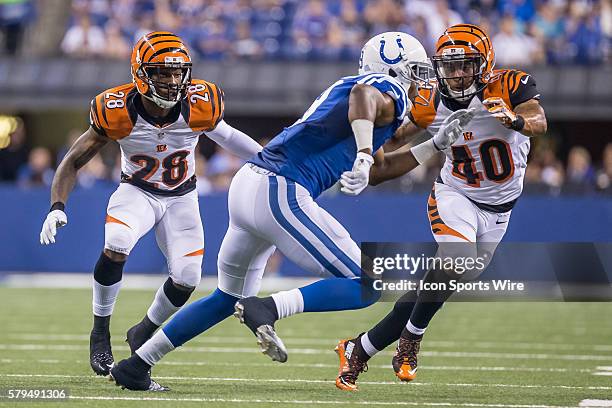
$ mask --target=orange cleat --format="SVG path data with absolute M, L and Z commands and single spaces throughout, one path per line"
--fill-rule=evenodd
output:
M 392 359 L 392 365 L 396 376 L 402 381 L 408 382 L 413 380 L 416 378 L 417 368 L 417 357 L 420 347 L 422 337 L 414 338 L 409 338 L 401 336 L 396 351 Z
M 367 361 L 369 357 L 362 348 L 359 340 L 360 336 L 356 338 L 348 340 L 340 340 L 336 346 L 335 351 L 338 355 L 339 359 L 339 371 L 335 383 L 337 388 L 346 391 L 359 391 L 356 382 L 360 373 L 367 371 Z

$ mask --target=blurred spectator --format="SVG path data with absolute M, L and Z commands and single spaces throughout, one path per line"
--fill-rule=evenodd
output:
M 262 55 L 262 49 L 261 44 L 252 38 L 250 23 L 246 20 L 238 22 L 234 28 L 235 32 L 234 43 L 231 49 L 234 55 L 238 58 L 245 58 L 254 59 Z
M 4 149 L 0 150 L 0 181 L 15 181 L 17 178 L 19 168 L 28 161 L 28 149 L 26 145 L 26 131 L 22 120 L 17 117 L 14 130 L 11 131 L 9 145 Z M 6 117 L 2 120 L 9 120 Z
M 501 31 L 492 38 L 493 45 L 496 52 L 496 61 L 499 67 L 527 66 L 531 63 L 540 62 L 540 57 L 541 53 L 536 40 L 532 37 L 519 33 L 516 27 L 515 20 L 512 16 L 508 15 L 503 18 L 501 22 Z
M 498 0 L 498 7 L 501 15 L 512 15 L 518 20 L 522 22 L 526 22 L 531 21 L 534 16 L 536 11 L 535 8 L 534 0 Z
M 196 150 L 195 157 L 195 173 L 197 182 L 196 185 L 196 189 L 199 195 L 205 195 L 209 194 L 213 191 L 213 187 L 211 182 L 207 177 L 207 166 L 208 164 L 206 158 L 200 153 Z
M 563 166 L 560 160 L 555 156 L 555 152 L 551 149 L 545 149 L 542 154 L 540 165 L 541 165 L 541 175 L 540 179 L 544 184 L 553 188 L 554 189 L 559 189 L 564 182 L 564 178 L 565 176 Z M 529 169 L 528 165 L 527 169 Z
M 122 34 L 120 26 L 114 22 L 108 22 L 105 27 L 106 46 L 104 53 L 104 57 L 116 59 L 121 59 L 128 58 L 131 53 L 131 46 Z
M 235 156 L 232 155 L 223 149 L 218 149 L 216 153 L 211 157 L 207 164 L 206 175 L 210 181 L 213 191 L 228 191 L 233 176 L 242 165 L 241 160 Z
M 595 173 L 593 167 L 592 168 L 591 156 L 587 149 L 581 146 L 575 146 L 571 148 L 569 153 L 566 174 L 566 190 L 570 190 L 572 192 L 585 192 L 591 190 L 595 183 Z
M 327 10 L 325 4 L 322 0 L 309 0 L 302 3 L 297 12 L 293 27 L 293 39 L 296 46 L 295 49 L 296 54 L 295 57 L 310 58 L 321 58 L 325 53 L 327 44 L 328 30 L 333 17 Z
M 155 17 L 153 12 L 149 12 L 138 15 L 140 16 L 135 16 L 135 20 L 136 24 L 133 35 L 132 42 L 135 44 L 140 38 L 156 29 L 155 22 Z
M 106 47 L 106 42 L 104 32 L 100 27 L 91 24 L 91 17 L 87 14 L 82 14 L 78 19 L 77 24 L 69 28 L 61 44 L 61 48 L 64 53 L 77 57 L 84 57 L 97 56 L 102 54 Z
M 605 148 L 603 153 L 602 164 L 602 169 L 598 172 L 596 180 L 597 186 L 598 189 L 612 194 L 612 143 L 608 143 Z
M 84 14 L 90 17 L 90 25 L 106 32 L 112 58 L 124 58 L 123 36 L 128 47 L 144 34 L 156 30 L 176 31 L 195 53 L 206 59 L 258 58 L 345 60 L 355 61 L 367 38 L 385 31 L 404 31 L 418 38 L 430 54 L 437 39 L 448 26 L 464 22 L 478 24 L 492 37 L 500 64 L 519 65 L 539 64 L 545 61 L 554 64 L 589 64 L 600 63 L 609 57 L 612 32 L 612 0 L 591 1 L 531 0 L 302 0 L 73 0 L 73 22 L 79 22 Z
M 41 186 L 50 187 L 51 185 L 54 174 L 54 170 L 52 168 L 52 156 L 50 151 L 44 147 L 36 147 L 29 153 L 28 162 L 19 168 L 17 182 L 19 186 L 24 188 Z
M 94 188 L 109 184 L 108 171 L 104 163 L 100 154 L 96 154 L 88 163 L 79 170 L 78 175 L 78 186 L 87 189 Z
M 34 6 L 31 0 L 16 0 L 6 1 L 0 1 L 0 29 L 4 38 L 4 50 L 9 55 L 15 55 L 19 49 L 26 26 L 34 18 Z
M 590 12 L 583 8 L 577 7 L 577 4 L 573 4 L 571 9 L 574 11 L 570 14 L 570 18 L 566 23 L 567 36 L 571 60 L 577 64 L 591 64 L 598 63 L 603 61 L 603 43 L 604 39 L 601 27 L 599 9 L 595 6 Z

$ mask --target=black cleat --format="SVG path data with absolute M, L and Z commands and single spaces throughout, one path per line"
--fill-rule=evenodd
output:
M 145 391 L 158 392 L 169 391 L 170 389 L 161 385 L 155 381 L 151 379 L 150 373 L 151 367 L 136 354 L 129 358 L 121 361 L 110 370 L 109 380 L 114 381 L 116 385 L 128 390 L 137 391 Z
M 158 327 L 158 326 L 153 323 L 145 316 L 143 320 L 132 327 L 127 331 L 126 337 L 126 341 L 130 348 L 131 354 L 134 355 L 137 349 L 141 347 L 146 341 L 150 339 Z
M 92 331 L 90 337 L 90 365 L 94 372 L 98 375 L 104 376 L 108 375 L 110 370 L 113 366 L 114 360 L 112 352 L 109 332 L 102 332 Z
M 248 326 L 257 338 L 257 342 L 260 346 L 262 352 L 270 357 L 273 361 L 286 362 L 288 358 L 287 350 L 283 342 L 276 333 L 274 328 L 274 324 L 278 319 L 275 304 L 271 298 L 266 298 L 250 297 L 238 301 L 235 305 L 235 310 L 234 317 L 238 318 L 240 322 Z

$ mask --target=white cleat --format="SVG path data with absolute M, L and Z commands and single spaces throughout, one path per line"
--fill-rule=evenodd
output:
M 273 361 L 277 361 L 283 363 L 287 361 L 288 357 L 287 350 L 282 340 L 278 336 L 272 326 L 266 324 L 258 327 L 255 334 L 262 353 L 270 357 Z M 235 312 L 232 314 L 243 324 L 245 324 L 244 313 L 244 306 L 239 301 L 235 305 Z
M 256 336 L 261 349 L 262 353 L 270 357 L 273 361 L 277 361 L 283 363 L 287 361 L 288 357 L 287 350 L 282 340 L 277 335 L 273 327 L 269 325 L 262 325 L 257 330 Z

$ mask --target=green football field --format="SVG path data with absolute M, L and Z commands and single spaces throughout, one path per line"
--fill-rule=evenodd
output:
M 170 355 L 153 370 L 153 377 L 172 390 L 163 394 L 124 391 L 104 378 L 93 375 L 88 364 L 88 335 L 90 328 L 90 290 L 70 289 L 0 289 L 0 388 L 5 396 L 7 389 L 40 388 L 66 388 L 70 399 L 56 402 L 17 402 L 0 399 L 0 406 L 43 407 L 89 406 L 94 407 L 151 407 L 202 406 L 206 407 L 375 406 L 541 407 L 548 406 L 578 406 L 582 400 L 612 400 L 612 303 L 450 303 L 435 318 L 423 342 L 418 379 L 412 383 L 397 382 L 390 367 L 391 349 L 371 359 L 369 371 L 361 375 L 360 392 L 348 393 L 335 389 L 334 381 L 337 370 L 334 348 L 336 340 L 365 330 L 390 308 L 391 304 L 380 304 L 362 311 L 297 316 L 278 323 L 277 328 L 289 349 L 289 361 L 284 364 L 275 363 L 259 353 L 253 335 L 232 317 Z M 129 352 L 123 340 L 126 329 L 143 316 L 155 291 L 125 291 L 121 293 L 111 324 L 115 359 L 125 358 Z

